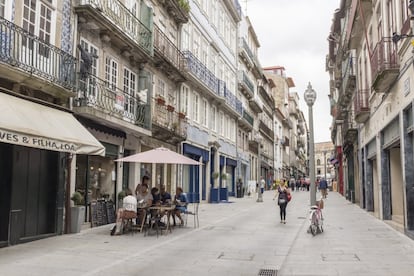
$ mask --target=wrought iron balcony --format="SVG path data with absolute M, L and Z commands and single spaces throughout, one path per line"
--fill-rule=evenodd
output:
M 252 98 L 254 95 L 254 85 L 245 72 L 245 71 L 242 70 L 238 72 L 239 76 L 239 85 L 241 89 L 241 91 L 245 94 L 247 98 Z
M 245 61 L 250 65 L 248 66 L 253 66 L 254 59 L 254 55 L 245 39 L 244 38 L 240 38 L 239 42 L 240 44 L 240 52 L 241 56 L 245 58 Z
M 388 92 L 389 87 L 395 80 L 399 74 L 399 67 L 397 55 L 397 51 L 395 43 L 393 43 L 391 38 L 384 38 L 378 42 L 373 51 L 371 58 L 372 85 L 375 90 L 379 92 Z
M 263 104 L 261 100 L 260 100 L 258 96 L 254 96 L 253 98 L 249 100 L 249 105 L 252 110 L 257 113 L 259 113 L 263 112 Z
M 343 67 L 342 72 L 342 88 L 344 96 L 348 103 L 354 92 L 356 87 L 356 75 L 357 71 L 356 64 L 356 58 L 351 56 L 347 56 L 349 57 L 343 62 L 342 67 Z
M 184 51 L 183 54 L 186 60 L 186 68 L 190 74 L 202 83 L 208 88 L 215 94 L 220 96 L 224 96 L 224 91 L 222 95 L 219 94 L 219 87 L 218 83 L 219 81 L 211 71 L 200 61 L 189 51 Z
M 357 126 L 353 119 L 353 114 L 351 114 L 352 112 L 349 115 L 348 113 L 348 117 L 343 123 L 343 140 L 344 144 L 352 144 L 357 141 L 358 135 L 358 131 Z
M 152 128 L 152 132 L 154 137 L 160 140 L 165 141 L 176 144 L 185 140 L 187 136 L 188 123 L 186 118 L 180 118 L 179 113 L 174 110 L 176 109 L 169 105 L 159 104 L 154 98 L 153 103 Z
M 247 121 L 250 125 L 252 128 L 254 124 L 254 119 L 244 108 L 243 111 L 243 119 Z
M 369 100 L 369 89 L 365 89 L 363 90 L 358 90 L 354 98 L 355 122 L 359 123 L 363 123 L 367 121 L 370 115 Z
M 273 130 L 270 129 L 266 124 L 261 121 L 260 120 L 259 127 L 259 131 L 263 133 L 268 136 L 268 138 L 272 140 L 273 142 L 274 138 L 274 134 Z
M 57 86 L 61 93 L 65 91 L 70 92 L 70 97 L 74 91 L 76 83 L 75 78 L 76 59 L 71 55 L 58 48 L 43 41 L 38 37 L 31 34 L 22 28 L 0 17 L 0 61 L 5 64 L 11 67 L 5 67 L 2 76 L 14 81 L 20 82 L 31 76 L 38 77 L 41 81 L 46 81 L 51 85 L 43 85 L 45 91 L 49 90 L 48 86 Z M 18 73 L 12 69 L 18 69 Z M 37 81 L 34 77 L 33 81 Z
M 226 88 L 225 89 L 225 100 L 228 105 L 241 116 L 243 112 L 242 103 L 231 91 Z
M 101 28 L 103 33 L 105 33 L 109 36 L 113 36 L 113 39 L 117 39 L 122 38 L 117 42 L 126 44 L 126 40 L 131 40 L 140 49 L 149 56 L 153 56 L 152 31 L 147 27 L 150 25 L 152 14 L 150 7 L 145 11 L 143 10 L 141 14 L 147 13 L 144 18 L 149 22 L 146 27 L 146 25 L 139 19 L 125 6 L 118 0 L 76 0 L 75 9 L 78 13 L 81 13 L 83 18 L 87 21 L 92 18 Z
M 107 114 L 130 123 L 146 129 L 150 129 L 150 105 L 140 101 L 139 97 L 129 94 L 122 90 L 112 86 L 106 82 L 92 75 L 91 75 L 85 80 L 78 80 L 78 97 L 76 100 L 77 107 L 87 107 L 102 113 L 96 115 L 99 117 L 103 117 Z M 88 112 L 91 113 L 97 114 L 94 112 Z
M 184 69 L 184 64 L 185 60 L 184 56 L 174 44 L 162 31 L 158 26 L 154 25 L 154 41 L 155 57 L 157 58 L 156 65 L 160 67 L 167 67 L 167 70 L 165 70 L 164 71 L 168 73 L 170 72 L 170 78 L 183 81 L 184 79 L 183 73 Z M 168 70 L 172 67 L 172 68 L 176 70 Z M 170 71 L 176 71 L 173 73 Z

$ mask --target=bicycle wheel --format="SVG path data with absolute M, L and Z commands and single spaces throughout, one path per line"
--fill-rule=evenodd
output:
M 311 225 L 311 229 L 310 229 L 313 236 L 315 236 L 317 233 L 317 226 L 313 224 Z

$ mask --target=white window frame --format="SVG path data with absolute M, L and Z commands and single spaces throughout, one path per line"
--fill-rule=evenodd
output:
M 207 100 L 203 98 L 201 104 L 201 124 L 206 127 L 208 127 L 208 104 Z
M 115 91 L 118 86 L 119 63 L 111 56 L 107 55 L 105 58 L 105 81 L 106 87 L 114 91 Z
M 86 39 L 82 37 L 80 39 L 80 43 L 83 49 L 84 49 L 88 52 L 94 51 L 93 52 L 98 58 L 94 58 L 92 63 L 91 70 L 91 75 L 94 76 L 99 76 L 99 52 L 99 48 Z M 99 90 L 97 88 L 96 79 L 94 78 L 88 78 L 86 82 L 82 80 L 79 81 L 84 84 L 87 88 L 87 90 L 86 95 L 82 94 L 84 93 L 83 91 L 79 91 L 79 97 L 82 98 L 85 96 L 87 97 L 89 101 L 95 102 L 98 95 Z M 80 54 L 78 50 L 79 59 L 80 61 Z M 86 49 L 85 47 L 86 44 Z
M 10 21 L 11 21 L 12 17 L 12 1 L 6 0 L 1 0 L 4 2 L 3 7 L 4 14 L 2 16 L 0 13 L 0 17 L 1 16 Z
M 156 93 L 157 96 L 160 96 L 164 98 L 164 100 L 166 96 L 167 86 L 163 79 L 159 78 L 157 78 Z
M 211 106 L 211 110 L 210 114 L 211 120 L 210 118 L 211 123 L 210 125 L 212 130 L 215 132 L 217 132 L 217 110 L 216 106 Z
M 220 135 L 224 137 L 224 113 L 221 111 L 219 111 L 219 116 L 218 131 Z
M 203 36 L 201 39 L 201 62 L 205 65 L 207 66 L 208 64 L 209 58 L 208 60 L 209 53 L 207 52 L 209 52 L 208 42 Z
M 194 28 L 193 31 L 193 36 L 192 51 L 195 56 L 199 59 L 201 59 L 201 50 L 200 39 L 201 35 L 199 31 Z
M 138 81 L 138 76 L 133 71 L 126 67 L 124 67 L 123 86 L 123 91 L 126 97 L 124 105 L 125 111 L 129 113 L 134 114 L 136 113 L 136 109 L 138 102 L 136 98 Z
M 200 98 L 198 94 L 199 93 L 193 92 L 192 95 L 192 117 L 193 121 L 197 122 L 198 124 L 200 121 L 200 103 L 199 105 Z
M 180 106 L 180 111 L 188 115 L 189 115 L 189 108 L 190 94 L 190 90 L 188 86 L 183 85 L 181 88 Z
M 190 43 L 191 25 L 189 24 L 184 24 L 182 27 L 182 43 L 181 41 L 182 50 L 189 50 L 190 48 Z

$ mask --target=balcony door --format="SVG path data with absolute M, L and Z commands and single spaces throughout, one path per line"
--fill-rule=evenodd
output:
M 59 69 L 54 66 L 51 60 L 51 54 L 50 45 L 54 40 L 54 13 L 52 8 L 39 0 L 24 0 L 23 9 L 23 29 L 27 31 L 31 35 L 23 34 L 17 34 L 13 41 L 21 41 L 21 51 L 19 54 L 19 61 L 26 65 L 28 65 L 42 72 L 46 72 L 52 75 Z
M 93 58 L 92 63 L 90 75 L 87 79 L 80 80 L 80 84 L 79 97 L 87 100 L 88 105 L 96 105 L 98 102 L 98 94 L 97 81 L 96 76 L 98 76 L 98 58 Z M 81 38 L 80 43 L 81 47 L 87 52 L 90 53 L 95 57 L 99 56 L 98 48 L 86 40 Z M 79 53 L 79 61 L 81 59 Z

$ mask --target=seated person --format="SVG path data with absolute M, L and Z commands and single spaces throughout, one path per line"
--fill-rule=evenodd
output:
M 188 201 L 186 196 L 183 192 L 182 188 L 181 187 L 177 187 L 176 189 L 176 193 L 174 201 L 176 205 L 174 213 L 180 220 L 182 226 L 184 223 L 184 221 L 182 217 L 181 218 L 181 214 L 186 212 L 187 210 Z M 175 224 L 175 219 L 173 216 L 174 220 L 174 226 Z
M 152 206 L 157 206 L 161 205 L 161 197 L 159 191 L 157 187 L 153 187 L 151 190 L 152 198 L 153 196 Z
M 130 189 L 126 189 L 125 192 L 126 196 L 123 199 L 122 203 L 122 208 L 118 208 L 116 218 L 116 223 L 115 227 L 111 230 L 111 234 L 120 235 L 122 229 L 124 225 L 124 220 L 132 219 L 137 217 L 137 202 L 136 198 L 132 195 L 132 193 Z
M 166 204 L 170 204 L 172 203 L 172 199 L 170 194 L 166 191 L 166 189 L 165 185 L 161 185 L 160 191 L 161 203 L 161 204 L 165 205 Z
M 141 222 L 142 223 L 145 218 L 146 212 L 145 208 L 152 206 L 153 198 L 152 194 L 148 191 L 148 185 L 149 184 L 145 183 L 141 184 L 141 188 L 137 195 L 138 208 L 138 218 L 137 223 Z

